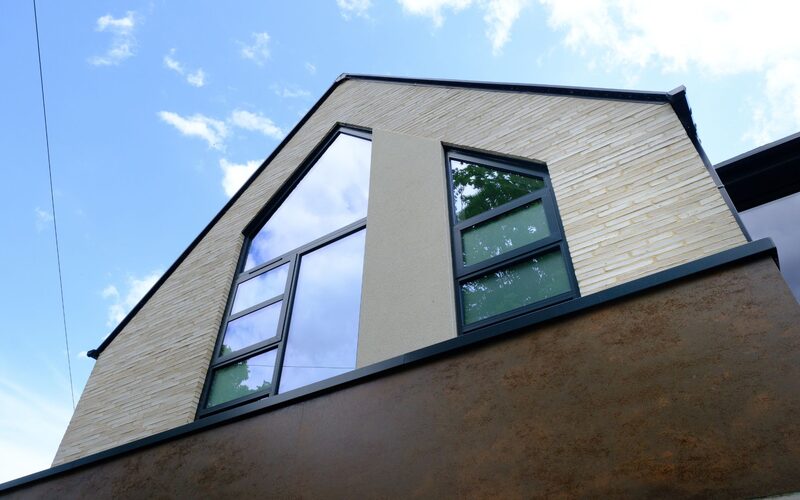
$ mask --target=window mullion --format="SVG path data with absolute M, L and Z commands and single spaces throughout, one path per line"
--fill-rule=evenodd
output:
M 286 290 L 284 294 L 285 299 L 282 308 L 282 315 L 280 323 L 280 341 L 277 347 L 276 364 L 270 394 L 271 397 L 277 394 L 283 369 L 283 365 L 291 318 L 292 309 L 294 304 L 294 298 L 296 294 L 296 287 L 299 268 L 301 260 L 299 250 L 293 257 L 290 263 L 290 267 Z
M 256 311 L 263 308 L 276 303 L 283 300 L 284 294 L 281 294 L 256 304 L 236 313 L 229 315 L 226 322 L 227 323 L 240 318 Z
M 502 268 L 510 266 L 528 258 L 532 258 L 561 247 L 561 239 L 559 235 L 555 235 L 547 238 L 544 243 L 536 242 L 531 244 L 463 269 L 456 278 L 459 282 L 469 280 Z
M 540 199 L 544 199 L 547 195 L 547 188 L 543 188 L 523 196 L 497 207 L 460 222 L 455 225 L 455 229 L 461 230 L 497 217 L 527 204 L 532 203 Z

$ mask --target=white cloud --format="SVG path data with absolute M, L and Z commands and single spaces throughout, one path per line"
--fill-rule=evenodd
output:
M 224 191 L 228 197 L 233 196 L 258 167 L 261 163 L 256 160 L 249 161 L 244 164 L 235 164 L 223 158 L 220 161 L 220 167 L 223 172 L 222 186 Z
M 310 98 L 310 92 L 299 88 L 279 87 L 275 86 L 277 87 L 273 87 L 276 95 L 283 98 Z
M 234 126 L 247 130 L 259 132 L 268 137 L 280 140 L 283 136 L 283 131 L 270 119 L 259 113 L 253 113 L 248 111 L 236 109 L 230 116 L 229 121 Z
M 243 58 L 251 60 L 259 65 L 263 65 L 270 57 L 269 45 L 270 37 L 267 32 L 253 33 L 251 36 L 251 44 L 240 43 L 241 47 L 240 53 Z
M 49 212 L 38 207 L 34 209 L 36 217 L 36 230 L 40 232 L 49 227 L 54 219 L 53 215 Z
M 316 74 L 317 69 L 315 65 L 311 63 L 307 62 L 305 64 L 305 68 L 308 72 L 309 74 L 314 75 Z
M 185 117 L 173 112 L 162 111 L 157 114 L 165 122 L 173 126 L 184 135 L 198 137 L 204 139 L 210 147 L 221 151 L 225 149 L 224 140 L 232 134 L 231 127 L 257 132 L 274 139 L 282 139 L 285 133 L 269 118 L 257 113 L 238 109 L 233 111 L 225 121 L 214 119 L 198 113 L 191 116 Z
M 442 11 L 448 9 L 458 12 L 468 7 L 472 4 L 472 0 L 398 0 L 404 11 L 410 14 L 430 17 L 433 21 L 435 26 L 439 27 L 443 24 L 444 18 Z
M 173 126 L 180 131 L 183 135 L 199 137 L 203 139 L 208 143 L 209 147 L 220 150 L 224 149 L 224 141 L 228 134 L 228 128 L 225 122 L 207 117 L 201 114 L 197 114 L 187 117 L 183 117 L 173 112 L 162 111 L 157 114 L 163 121 Z
M 345 20 L 349 20 L 354 16 L 365 18 L 368 18 L 368 12 L 371 6 L 371 0 L 336 0 L 336 2 L 341 14 Z
M 112 36 L 111 43 L 106 51 L 103 55 L 97 55 L 89 58 L 88 62 L 93 65 L 99 66 L 118 65 L 123 61 L 133 56 L 135 52 L 136 41 L 134 34 L 137 21 L 137 14 L 129 10 L 123 18 L 115 18 L 108 14 L 97 19 L 96 24 L 96 31 L 103 32 L 109 32 Z
M 113 285 L 108 285 L 107 287 L 102 290 L 101 295 L 104 298 L 114 298 L 119 296 L 119 293 L 117 288 Z
M 163 61 L 165 67 L 178 73 L 182 75 L 184 74 L 184 69 L 181 63 L 171 56 L 174 55 L 175 49 L 171 49 L 169 54 L 164 56 Z
M 164 56 L 163 61 L 165 67 L 183 76 L 185 75 L 186 81 L 191 85 L 198 88 L 204 86 L 205 82 L 205 73 L 203 69 L 199 68 L 193 72 L 188 72 L 188 71 L 181 62 L 174 58 L 175 50 L 173 47 L 168 54 Z
M 745 133 L 744 138 L 757 145 L 765 144 L 790 133 L 796 132 L 800 127 L 800 58 L 783 60 L 775 64 L 766 72 L 764 91 L 766 101 L 760 103 L 751 101 L 753 116 L 751 128 Z
M 116 327 L 128 313 L 153 286 L 162 275 L 162 271 L 157 270 L 141 278 L 133 276 L 127 276 L 125 293 L 120 293 L 118 288 L 114 284 L 109 285 L 102 290 L 101 294 L 103 298 L 113 301 L 113 303 L 109 306 L 107 314 L 107 326 L 112 327 Z
M 752 74 L 762 78 L 763 96 L 758 104 L 752 104 L 753 127 L 746 135 L 753 141 L 764 142 L 797 130 L 800 126 L 800 85 L 797 78 L 800 61 L 800 38 L 796 32 L 796 19 L 800 18 L 800 3 L 775 1 L 753 2 L 732 2 L 728 0 L 675 0 L 667 10 L 659 2 L 635 2 L 628 0 L 539 0 L 548 12 L 548 25 L 564 32 L 564 41 L 567 46 L 588 57 L 593 65 L 603 65 L 611 70 L 639 71 L 648 68 L 655 68 L 665 72 L 693 71 L 713 77 Z
M 510 40 L 510 32 L 514 23 L 518 18 L 523 8 L 527 4 L 527 0 L 490 0 L 486 5 L 484 19 L 487 25 L 487 30 L 486 34 L 491 42 L 494 56 L 500 54 L 504 45 Z
M 492 46 L 493 54 L 498 55 L 502 52 L 502 48 L 510 39 L 511 28 L 519 16 L 523 8 L 528 4 L 530 0 L 398 0 L 404 11 L 410 14 L 429 17 L 437 28 L 444 23 L 444 11 L 451 10 L 456 13 L 474 5 L 478 6 L 484 13 L 483 19 L 486 24 L 486 35 Z
M 195 87 L 203 87 L 205 83 L 205 72 L 201 69 L 197 69 L 195 72 L 187 74 L 186 79 L 189 84 Z
M 0 378 L 0 447 L 3 451 L 0 455 L 0 483 L 42 470 L 49 467 L 71 416 L 71 409 L 68 404 L 54 404 L 50 398 L 37 395 L 28 388 L 21 387 L 10 381 L 14 378 L 5 373 Z

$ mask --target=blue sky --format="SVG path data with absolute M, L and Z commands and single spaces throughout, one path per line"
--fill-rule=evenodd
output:
M 715 163 L 800 129 L 800 41 L 794 25 L 800 11 L 792 2 L 672 1 L 667 9 L 659 2 L 548 0 L 322 0 L 311 2 L 68 2 L 40 0 L 38 6 L 70 350 L 77 399 L 94 364 L 84 353 L 99 344 L 341 72 L 621 88 L 666 91 L 685 84 L 705 151 Z M 0 355 L 0 482 L 48 467 L 72 410 L 62 327 L 38 75 L 32 4 L 23 1 L 4 3 L 0 21 L 0 58 L 6 67 L 0 82 L 0 148 L 4 156 L 0 198 L 0 229 L 6 237 L 1 249 L 0 311 L 6 348 Z

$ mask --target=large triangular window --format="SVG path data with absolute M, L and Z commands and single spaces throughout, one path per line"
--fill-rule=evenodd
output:
M 355 369 L 370 166 L 371 144 L 369 134 L 343 127 L 330 136 L 264 210 L 247 240 L 207 378 L 198 415 L 204 415 L 257 399 L 285 392 Z

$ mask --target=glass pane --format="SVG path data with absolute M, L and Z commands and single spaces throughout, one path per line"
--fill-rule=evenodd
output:
M 283 293 L 285 288 L 288 271 L 288 264 L 284 265 L 250 279 L 237 285 L 234 303 L 232 307 L 231 314 L 235 314 L 250 307 L 274 297 Z
M 276 335 L 282 302 L 280 301 L 229 322 L 223 338 L 223 343 L 220 355 L 227 354 L 270 338 Z
M 453 180 L 453 197 L 457 220 L 462 221 L 542 188 L 545 186 L 543 179 L 506 172 L 475 164 L 451 159 L 451 165 Z
M 550 235 L 550 231 L 542 201 L 538 200 L 466 229 L 461 232 L 463 259 L 464 265 L 474 264 L 542 239 Z
M 217 370 L 214 373 L 208 398 L 207 407 L 214 406 L 258 391 L 267 390 L 271 387 L 276 357 L 276 350 L 271 350 Z
M 281 393 L 344 373 L 355 368 L 357 347 L 365 233 L 363 230 L 319 249 L 305 256 L 301 260 L 279 390 Z
M 368 140 L 344 134 L 340 134 L 323 154 L 254 238 L 249 248 L 245 269 L 250 269 L 366 216 L 367 210 L 371 144 Z
M 464 310 L 464 323 L 468 324 L 561 294 L 570 290 L 570 283 L 563 257 L 559 251 L 554 251 L 492 272 L 472 281 L 461 284 L 462 301 Z

